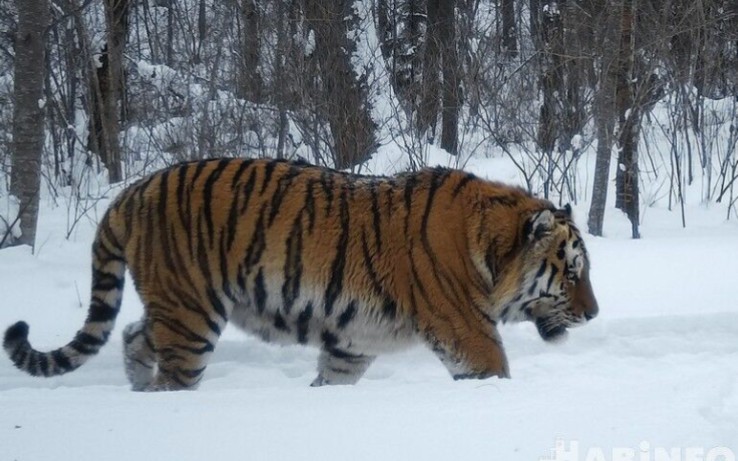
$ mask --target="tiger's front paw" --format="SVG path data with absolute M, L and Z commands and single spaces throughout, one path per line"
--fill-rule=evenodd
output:
M 321 374 L 319 374 L 313 381 L 310 385 L 312 387 L 319 387 L 327 385 L 330 385 L 330 382 Z

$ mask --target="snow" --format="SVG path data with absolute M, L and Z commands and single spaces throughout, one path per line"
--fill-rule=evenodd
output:
M 702 449 L 689 459 L 705 459 L 713 447 L 726 447 L 726 461 L 738 448 L 738 223 L 725 220 L 725 205 L 688 204 L 688 228 L 682 229 L 679 211 L 670 212 L 658 204 L 644 210 L 643 240 L 629 240 L 630 225 L 625 217 L 608 207 L 604 239 L 585 236 L 593 263 L 592 281 L 601 309 L 600 316 L 584 327 L 572 331 L 564 344 L 544 344 L 531 324 L 504 325 L 501 329 L 513 376 L 511 380 L 453 381 L 433 354 L 422 347 L 379 359 L 356 386 L 312 388 L 318 351 L 309 348 L 272 346 L 230 329 L 223 334 L 199 391 L 149 394 L 130 392 L 123 371 L 120 330 L 141 315 L 142 307 L 129 280 L 126 286 L 122 310 L 111 341 L 96 358 L 72 374 L 48 379 L 33 378 L 16 371 L 7 359 L 0 358 L 0 460 L 33 461 L 163 459 L 167 460 L 304 459 L 338 460 L 483 459 L 508 461 L 551 459 L 555 446 L 578 446 L 580 460 L 596 449 L 607 459 L 657 460 L 659 446 L 686 461 L 688 449 Z M 30 340 L 35 347 L 48 350 L 66 343 L 85 320 L 90 283 L 89 248 L 95 228 L 92 220 L 81 220 L 66 241 L 67 210 L 56 206 L 43 202 L 35 256 L 24 246 L 0 251 L 0 328 L 23 318 L 31 325 Z M 471 158 L 464 168 L 490 178 L 516 182 L 515 168 L 502 158 Z M 373 173 L 392 173 L 408 166 L 402 154 L 386 147 L 367 168 Z M 431 164 L 451 164 L 455 162 L 432 148 L 426 153 Z M 573 207 L 581 226 L 585 228 L 587 204 Z M 115 192 L 98 203 L 98 217 Z

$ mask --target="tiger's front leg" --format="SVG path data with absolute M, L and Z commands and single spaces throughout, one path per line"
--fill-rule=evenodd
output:
M 327 385 L 347 385 L 357 383 L 364 374 L 376 357 L 372 356 L 358 354 L 354 354 L 335 348 L 329 349 L 322 349 L 319 357 L 318 366 L 319 374 L 311 384 L 311 386 L 315 387 Z
M 507 358 L 499 334 L 495 328 L 488 332 L 477 329 L 469 331 L 456 331 L 456 335 L 450 334 L 447 328 L 429 329 L 425 331 L 426 340 L 431 348 L 440 359 L 455 380 L 464 379 L 481 379 L 495 376 L 501 378 L 510 378 L 510 373 Z

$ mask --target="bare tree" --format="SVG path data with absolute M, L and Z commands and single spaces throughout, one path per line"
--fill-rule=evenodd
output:
M 512 57 L 516 57 L 518 54 L 517 31 L 517 26 L 515 14 L 515 0 L 501 0 L 502 30 L 502 43 L 503 51 Z
M 619 33 L 619 16 L 614 13 L 620 10 L 616 5 L 620 0 L 605 0 L 605 17 L 602 43 L 600 45 L 602 51 L 601 58 L 600 81 L 597 91 L 596 107 L 594 116 L 596 125 L 597 149 L 592 198 L 588 219 L 588 232 L 594 235 L 602 236 L 609 178 L 610 161 L 612 154 L 614 128 L 616 117 L 615 95 L 616 91 L 617 73 L 616 62 Z
M 123 53 L 128 32 L 128 20 L 130 5 L 130 0 L 105 0 L 105 8 L 107 32 L 107 41 L 102 50 L 100 58 L 101 65 L 92 73 L 90 119 L 90 126 L 88 142 L 88 148 L 93 152 L 100 155 L 101 160 L 108 170 L 110 182 L 117 182 L 123 180 L 120 149 L 118 135 L 120 128 L 118 107 L 122 100 L 124 80 L 123 65 Z
M 639 207 L 638 164 L 638 146 L 642 106 L 637 100 L 634 77 L 635 41 L 635 0 L 623 0 L 620 27 L 620 42 L 617 61 L 616 108 L 619 119 L 618 148 L 618 166 L 616 174 L 616 207 L 624 211 L 631 222 L 632 238 L 640 238 L 639 225 L 640 212 Z
M 375 136 L 376 125 L 371 116 L 371 106 L 368 99 L 368 89 L 366 85 L 366 76 L 357 75 L 351 64 L 351 54 L 356 51 L 356 42 L 348 36 L 349 31 L 356 28 L 359 20 L 353 8 L 353 2 L 349 0 L 305 0 L 304 12 L 306 21 L 314 33 L 315 41 L 315 53 L 320 71 L 322 107 L 322 114 L 328 121 L 333 140 L 335 168 L 347 168 L 365 161 L 377 147 Z
M 34 246 L 35 242 L 38 213 L 42 155 L 44 143 L 44 105 L 45 35 L 49 20 L 49 5 L 47 0 L 17 0 L 16 5 L 18 16 L 18 29 L 16 39 L 14 85 L 15 100 L 13 122 L 13 148 L 11 180 L 11 193 L 20 200 L 20 226 L 22 234 L 18 242 Z
M 461 80 L 459 63 L 456 44 L 456 0 L 442 0 L 438 6 L 438 39 L 440 43 L 440 49 L 442 80 L 442 116 L 441 147 L 454 156 L 458 153 L 458 134 L 459 114 L 462 102 L 460 84 Z
M 260 14 L 258 0 L 240 0 L 239 4 L 240 16 L 240 30 L 242 46 L 240 52 L 240 58 L 239 81 L 236 90 L 236 94 L 245 99 L 258 103 L 262 101 L 262 77 L 259 69 L 260 61 Z M 282 16 L 277 20 L 284 20 Z M 280 5 L 284 4 L 280 0 Z

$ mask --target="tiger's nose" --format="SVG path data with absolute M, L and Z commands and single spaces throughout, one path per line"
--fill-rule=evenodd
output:
M 598 314 L 599 309 L 597 304 L 595 303 L 592 307 L 588 309 L 584 312 L 584 316 L 587 321 L 589 321 L 595 318 Z

